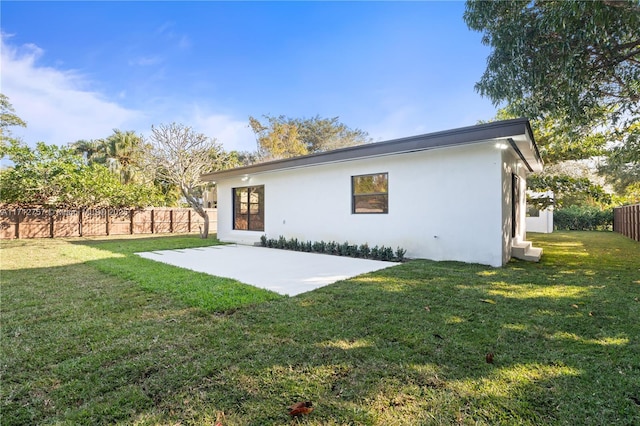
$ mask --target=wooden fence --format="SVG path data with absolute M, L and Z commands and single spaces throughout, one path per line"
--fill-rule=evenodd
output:
M 117 209 L 113 208 L 80 209 L 16 208 L 14 209 L 0 209 L 0 239 L 29 238 L 48 238 L 140 234 L 179 233 L 197 233 L 205 220 L 190 208 Z M 205 209 L 209 216 L 210 228 L 210 233 L 215 233 L 217 229 L 217 209 Z
M 630 205 L 614 208 L 613 231 L 618 232 L 637 241 L 640 241 L 640 204 L 633 205 Z

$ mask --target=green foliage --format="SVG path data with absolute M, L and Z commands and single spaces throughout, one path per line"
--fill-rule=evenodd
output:
M 352 129 L 338 121 L 340 117 L 324 118 L 317 116 L 310 118 L 290 118 L 282 115 L 277 117 L 268 115 L 263 116 L 267 121 L 266 125 L 253 117 L 249 117 L 250 126 L 256 135 L 258 143 L 258 154 L 264 160 L 272 160 L 309 154 L 362 144 L 370 142 L 367 132 L 357 129 Z
M 531 199 L 527 201 L 541 211 L 553 204 L 558 208 L 570 205 L 608 205 L 611 201 L 611 195 L 607 193 L 600 185 L 593 184 L 588 178 L 575 178 L 565 175 L 553 175 L 535 174 L 527 177 L 527 189 L 537 192 L 553 191 L 554 195 L 554 199 L 542 198 Z
M 605 132 L 600 129 L 595 131 L 589 127 L 577 126 L 567 122 L 562 118 L 549 115 L 541 118 L 530 118 L 530 122 L 540 154 L 546 165 L 556 164 L 564 161 L 585 159 L 606 154 L 606 143 L 612 138 L 610 132 Z M 494 120 L 507 120 L 521 117 L 512 107 L 508 106 L 498 110 Z
M 607 161 L 599 167 L 599 173 L 603 175 L 607 181 L 613 186 L 617 193 L 623 194 L 628 186 L 640 183 L 640 122 L 636 122 L 623 131 L 615 131 L 610 141 L 618 141 L 607 153 Z
M 639 139 L 640 135 L 640 4 L 637 0 L 615 1 L 480 1 L 468 0 L 464 17 L 469 28 L 483 33 L 482 43 L 492 48 L 484 74 L 476 85 L 477 90 L 496 104 L 508 103 L 508 114 L 529 117 L 544 160 L 549 163 L 605 155 L 607 159 L 600 171 L 620 194 L 628 184 L 640 181 Z
M 254 118 L 249 116 L 250 126 L 256 135 L 258 143 L 258 152 L 260 157 L 266 160 L 273 160 L 304 155 L 309 153 L 308 149 L 300 139 L 297 126 L 274 117 L 266 117 L 270 124 L 264 125 Z
M 469 0 L 466 4 L 464 19 L 469 28 L 483 33 L 482 43 L 492 48 L 485 72 L 475 88 L 484 96 L 488 96 L 497 105 L 505 101 L 520 115 L 540 118 L 548 116 L 566 117 L 570 123 L 592 125 L 604 122 L 615 123 L 625 115 L 636 122 L 640 116 L 640 6 L 636 0 L 591 2 L 585 1 L 538 1 L 514 0 L 494 2 Z
M 403 262 L 405 259 L 406 250 L 398 247 L 395 252 L 392 248 L 383 246 L 381 247 L 375 246 L 372 250 L 366 243 L 361 245 L 349 244 L 348 242 L 340 243 L 333 241 L 326 243 L 323 241 L 317 242 L 305 241 L 300 241 L 296 238 L 287 239 L 282 235 L 275 239 L 270 239 L 265 235 L 261 235 L 260 242 L 262 247 L 284 249 L 295 251 L 310 252 L 333 255 L 397 262 Z
M 143 207 L 155 204 L 161 199 L 154 187 L 148 185 L 122 184 L 119 179 L 104 166 L 97 164 L 86 164 L 84 160 L 70 149 L 40 142 L 34 149 L 13 140 L 7 148 L 7 156 L 14 162 L 14 166 L 0 171 L 0 190 L 2 194 L 2 202 L 6 204 L 45 206 L 52 207 L 95 207 L 102 206 L 125 207 Z
M 640 203 L 640 182 L 636 182 L 627 186 L 623 195 L 621 196 L 614 196 L 613 200 L 617 205 L 621 205 L 632 204 Z
M 17 126 L 22 127 L 26 127 L 26 123 L 16 115 L 14 109 L 6 95 L 0 93 L 0 159 L 6 154 L 5 150 L 7 149 L 10 142 L 15 140 L 11 135 L 11 131 L 7 128 Z
M 605 230 L 610 230 L 613 224 L 613 209 L 607 209 L 603 210 L 597 207 L 573 205 L 565 208 L 554 210 L 554 227 L 558 230 L 578 230 L 582 231 Z

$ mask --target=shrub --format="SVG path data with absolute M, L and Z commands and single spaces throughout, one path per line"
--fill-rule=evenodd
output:
M 607 230 L 611 229 L 613 222 L 613 209 L 602 210 L 596 207 L 584 206 L 570 206 L 570 207 L 559 209 L 554 211 L 554 227 L 558 230 Z
M 313 245 L 311 241 L 307 241 L 304 245 L 304 251 L 307 252 L 312 252 L 313 250 Z
M 325 253 L 328 254 L 337 254 L 337 243 L 334 241 L 330 241 L 332 242 L 327 243 L 324 254 Z
M 390 247 L 380 247 L 376 246 L 371 249 L 367 243 L 361 245 L 345 243 L 340 244 L 334 241 L 326 243 L 323 241 L 318 242 L 306 241 L 301 241 L 296 238 L 292 238 L 288 240 L 283 236 L 279 236 L 278 239 L 270 239 L 265 235 L 260 236 L 260 245 L 263 247 L 285 249 L 296 251 L 311 252 L 359 258 L 401 262 L 405 260 L 406 250 L 399 247 L 395 251 Z
M 312 246 L 313 247 L 313 251 L 317 253 L 324 253 L 326 249 L 326 243 L 323 241 L 319 241 L 321 242 L 314 242 Z

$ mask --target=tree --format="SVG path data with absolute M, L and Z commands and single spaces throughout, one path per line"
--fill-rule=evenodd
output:
M 544 1 L 514 0 L 492 2 L 468 0 L 464 17 L 469 28 L 483 33 L 482 43 L 494 48 L 487 61 L 487 68 L 475 88 L 484 96 L 488 96 L 496 105 L 506 101 L 517 114 L 533 117 L 557 116 L 566 118 L 575 125 L 592 125 L 603 122 L 616 123 L 626 117 L 636 121 L 640 115 L 640 5 L 637 0 L 621 1 Z
M 327 118 L 323 118 L 317 116 L 307 119 L 294 119 L 290 121 L 297 125 L 301 139 L 310 153 L 322 152 L 330 150 L 369 143 L 370 139 L 367 132 L 359 129 L 351 129 L 344 124 L 338 121 L 340 117 Z
M 2 194 L 2 203 L 15 205 L 75 208 L 98 207 L 144 207 L 155 204 L 160 198 L 152 185 L 124 184 L 102 164 L 88 164 L 68 147 L 60 147 L 39 142 L 33 149 L 17 141 L 11 141 L 7 147 L 6 154 L 15 165 L 0 171 L 0 190 Z
M 5 155 L 11 141 L 15 141 L 11 134 L 11 132 L 8 128 L 13 126 L 26 127 L 26 123 L 15 114 L 15 111 L 7 96 L 1 93 L 0 94 L 0 159 Z
M 536 174 L 527 179 L 528 189 L 537 192 L 553 191 L 553 200 L 546 197 L 528 198 L 528 203 L 535 205 L 537 209 L 542 210 L 552 205 L 554 205 L 559 208 L 575 205 L 585 206 L 602 205 L 608 205 L 611 201 L 611 195 L 607 193 L 601 186 L 593 183 L 587 178 L 577 178 L 569 176 L 565 174 L 557 175 L 552 175 Z
M 606 154 L 606 145 L 609 139 L 604 133 L 600 132 L 583 135 L 573 131 L 573 127 L 561 118 L 550 116 L 530 119 L 530 123 L 542 158 L 546 165 L 551 165 L 571 160 L 581 160 Z M 489 121 L 514 119 L 520 117 L 507 107 L 498 110 L 495 118 Z
M 265 161 L 274 160 L 291 157 L 305 155 L 309 153 L 308 149 L 300 139 L 298 132 L 298 128 L 295 124 L 286 122 L 284 117 L 277 118 L 273 117 L 265 116 L 269 122 L 269 125 L 264 125 L 254 118 L 249 116 L 250 126 L 256 135 L 258 144 L 258 155 Z
M 310 118 L 290 118 L 282 115 L 277 117 L 266 115 L 262 116 L 268 121 L 264 124 L 253 117 L 249 117 L 250 126 L 256 135 L 258 143 L 258 152 L 262 160 L 272 160 L 321 152 L 370 142 L 367 132 L 357 129 L 352 129 L 338 121 L 340 117 L 324 118 L 317 116 Z
M 492 47 L 485 72 L 475 87 L 481 94 L 488 97 L 497 105 L 507 102 L 507 112 L 516 116 L 526 116 L 539 122 L 541 131 L 536 136 L 541 146 L 551 148 L 553 155 L 545 157 L 555 162 L 601 154 L 605 155 L 605 165 L 599 169 L 619 189 L 640 179 L 640 162 L 637 142 L 640 138 L 640 15 L 640 4 L 637 0 L 617 1 L 541 1 L 513 0 L 494 2 L 467 0 L 464 18 L 469 28 L 483 33 L 482 43 Z
M 204 227 L 201 231 L 201 238 L 207 238 L 209 231 L 209 218 L 198 198 L 198 191 L 207 184 L 201 180 L 201 175 L 222 169 L 227 165 L 228 156 L 216 141 L 181 124 L 172 123 L 167 125 L 152 126 L 152 132 L 147 152 L 147 157 L 151 164 L 156 169 L 157 177 L 167 182 L 178 186 L 182 195 L 190 206 L 204 219 Z
M 133 131 L 122 131 L 118 129 L 114 129 L 112 135 L 104 139 L 85 141 L 87 140 L 80 140 L 70 144 L 71 148 L 77 153 L 83 156 L 89 164 L 93 163 L 102 164 L 108 167 L 113 173 L 117 175 L 123 184 L 144 180 L 141 165 L 141 157 L 143 150 L 143 139 Z
M 619 194 L 623 194 L 630 190 L 631 186 L 637 187 L 640 186 L 640 122 L 635 122 L 625 133 L 616 135 L 623 141 L 616 144 L 609 150 L 606 161 L 599 166 L 599 171 Z

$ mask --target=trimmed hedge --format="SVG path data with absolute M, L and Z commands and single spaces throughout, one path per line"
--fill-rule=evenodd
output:
M 394 251 L 391 247 L 369 247 L 367 243 L 360 245 L 349 244 L 348 242 L 338 243 L 334 241 L 326 242 L 322 241 L 318 242 L 305 241 L 301 241 L 296 238 L 286 239 L 283 235 L 276 239 L 269 239 L 264 234 L 261 238 L 261 247 L 284 249 L 305 252 L 309 252 L 342 256 L 386 261 L 401 262 L 405 260 L 406 250 L 399 247 Z
M 554 211 L 554 227 L 558 230 L 611 230 L 613 223 L 613 209 L 602 210 L 596 207 L 578 206 L 571 206 L 566 208 L 558 209 Z

